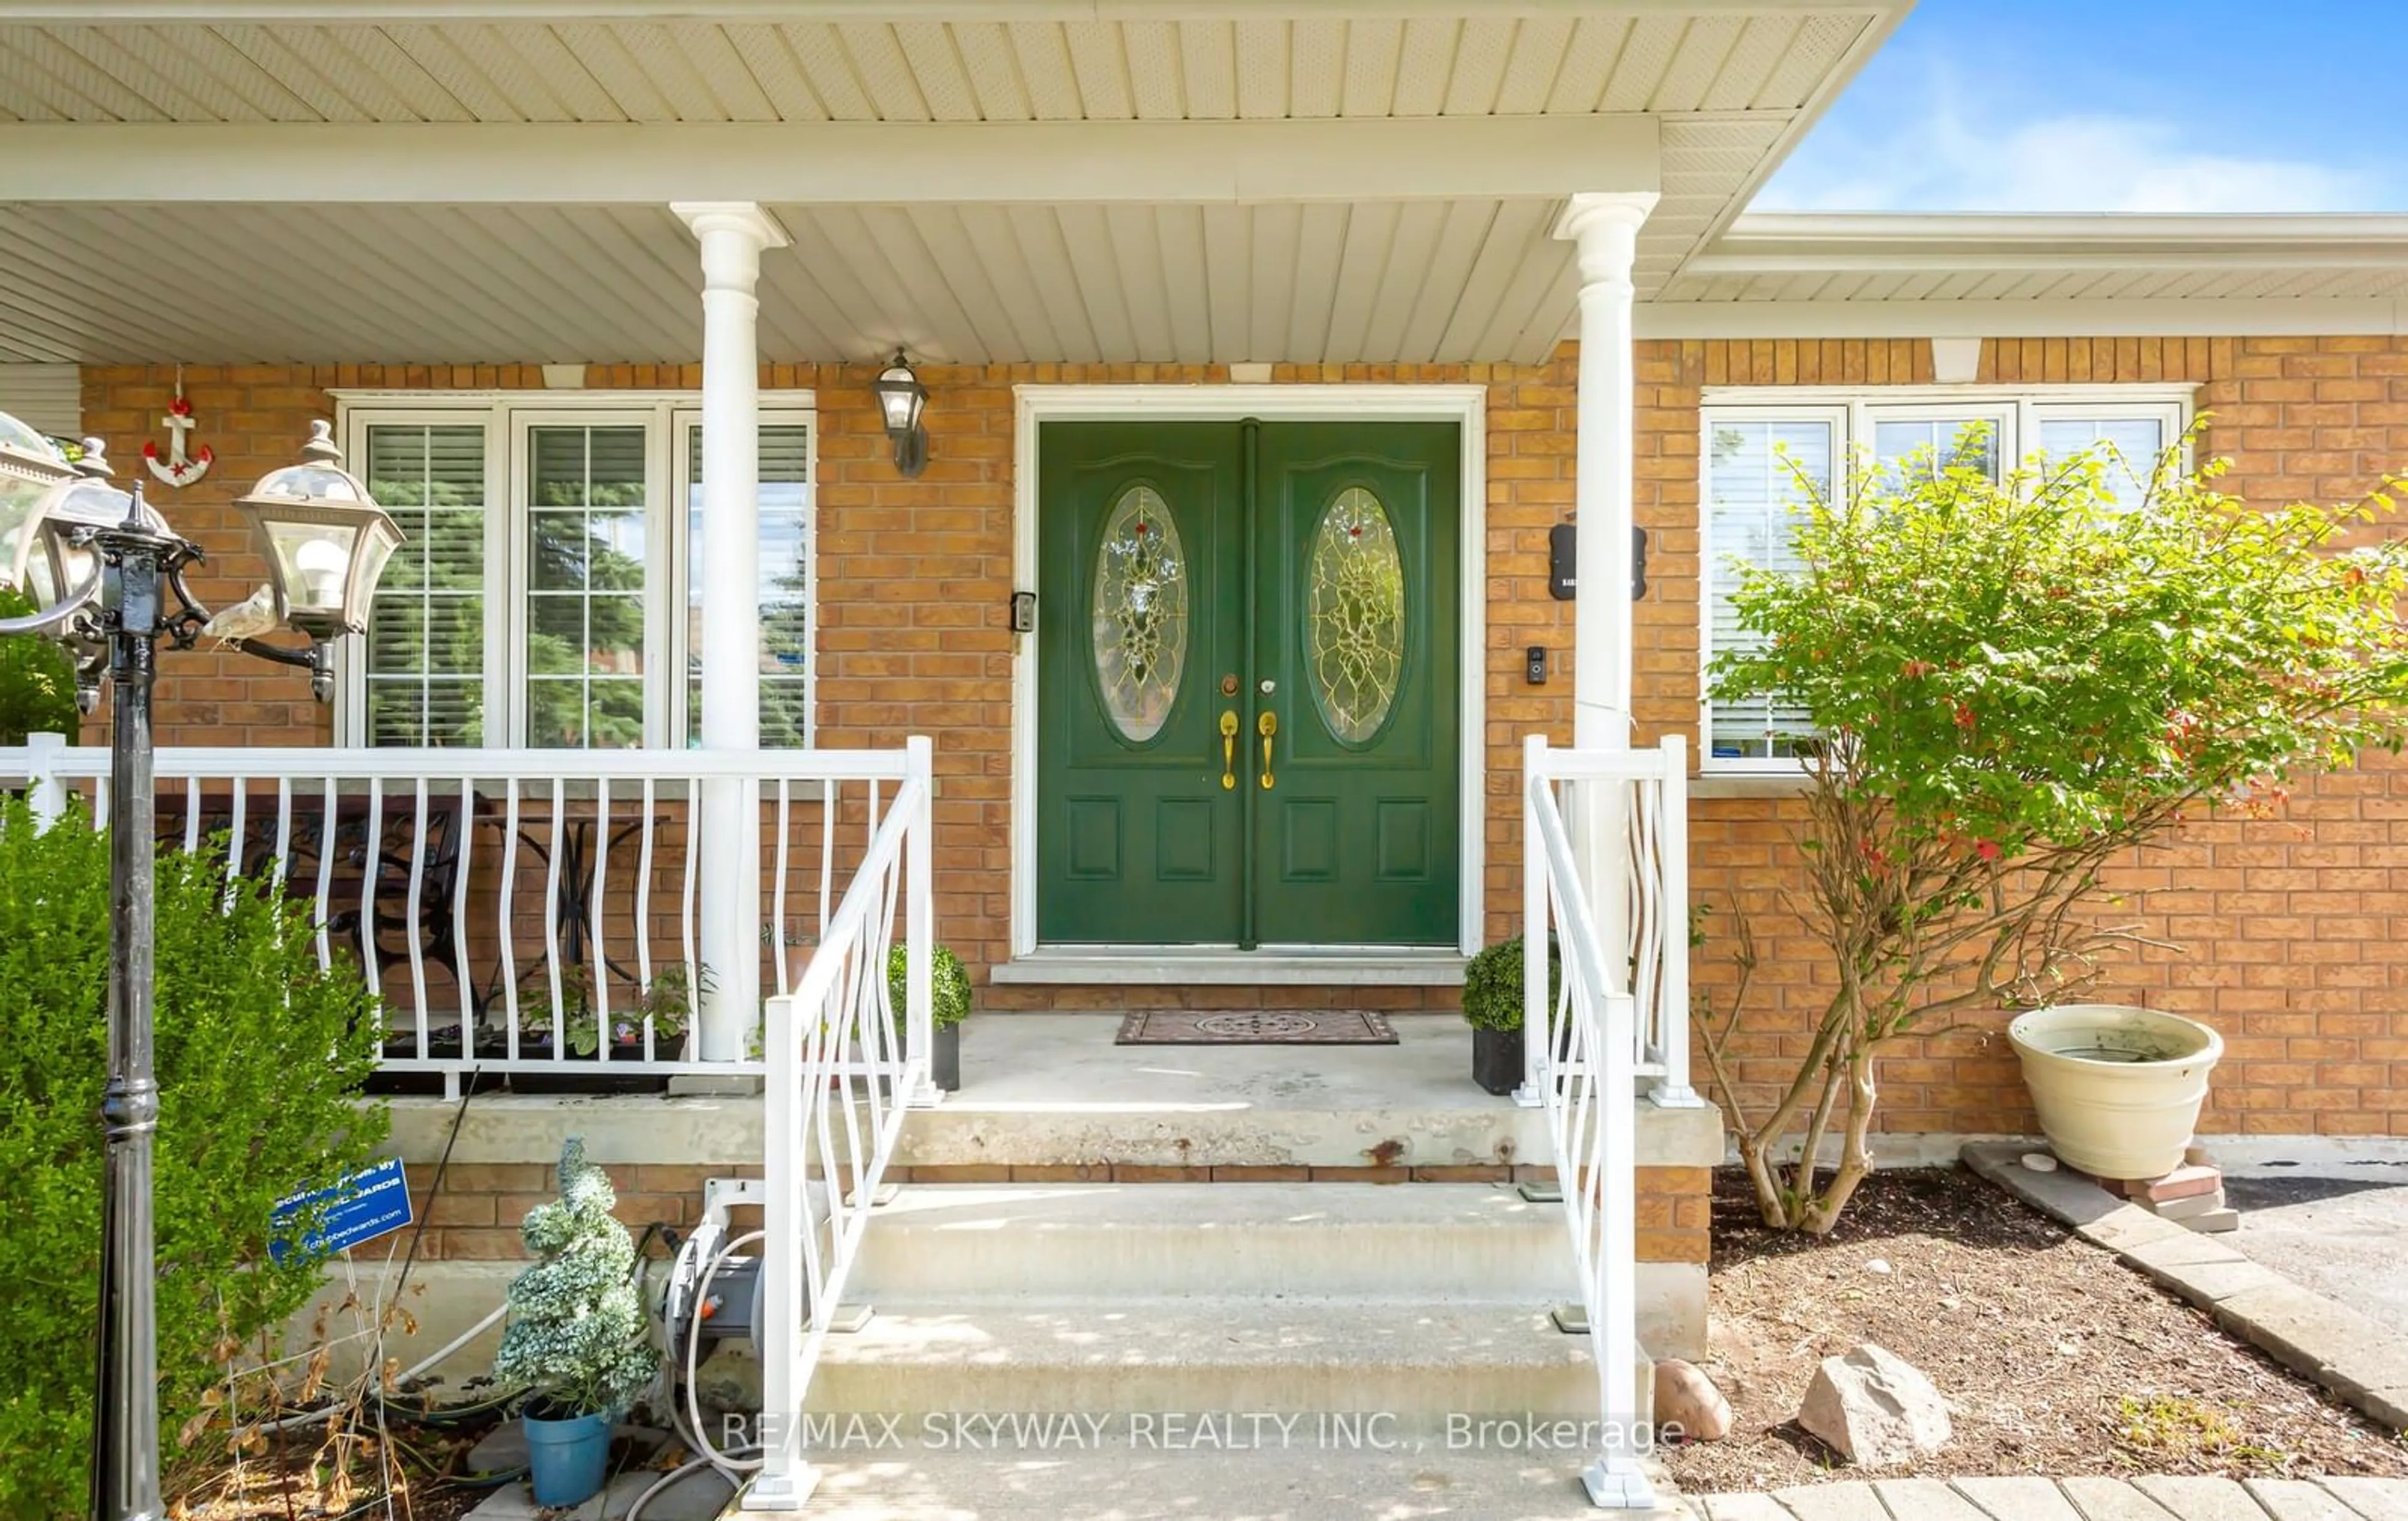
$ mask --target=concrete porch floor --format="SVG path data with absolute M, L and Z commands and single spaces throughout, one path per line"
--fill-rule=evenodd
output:
M 1124 1166 L 1383 1168 L 1495 1167 L 1547 1157 L 1543 1112 L 1481 1091 L 1471 1080 L 1469 1028 L 1454 1014 L 1389 1015 L 1397 1045 L 1117 1046 L 1118 1015 L 1013 1014 L 973 1019 L 963 1027 L 963 1089 L 908 1126 L 897 1164 L 912 1167 L 1115 1163 Z M 1712 1109 L 1665 1110 L 1641 1102 L 1638 1165 L 1703 1167 L 1720 1161 L 1720 1115 Z
M 1399 1040 L 1395 1046 L 1115 1046 L 1118 1015 L 1075 1013 L 980 1015 L 963 1026 L 963 1089 L 909 1120 L 894 1164 L 899 1168 L 1059 1167 L 1491 1168 L 1546 1158 L 1543 1112 L 1481 1091 L 1470 1079 L 1469 1032 L 1456 1015 L 1390 1015 Z M 595 1160 L 608 1164 L 758 1165 L 763 1140 L 760 1100 L 752 1094 L 569 1098 L 488 1094 L 471 1099 L 452 1154 L 455 1163 L 550 1163 L 568 1135 L 582 1135 Z M 1721 1161 L 1723 1140 L 1716 1109 L 1660 1109 L 1643 1099 L 1638 1105 L 1637 1166 L 1704 1168 Z M 393 1149 L 416 1162 L 442 1155 L 458 1106 L 437 1098 L 394 1098 Z

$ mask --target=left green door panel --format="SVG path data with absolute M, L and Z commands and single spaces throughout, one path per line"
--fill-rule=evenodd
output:
M 1218 423 L 1048 423 L 1040 446 L 1039 935 L 1047 943 L 1238 943 L 1242 930 L 1244 814 L 1222 782 L 1221 680 L 1240 667 L 1246 623 L 1242 607 L 1243 438 L 1237 426 Z

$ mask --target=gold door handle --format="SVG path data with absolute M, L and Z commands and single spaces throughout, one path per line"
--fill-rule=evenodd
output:
M 1218 723 L 1223 743 L 1223 769 L 1221 783 L 1226 790 L 1235 789 L 1234 760 L 1235 740 L 1240 729 L 1240 721 L 1234 710 L 1226 710 Z
M 1274 787 L 1273 753 L 1273 741 L 1278 726 L 1276 715 L 1268 710 L 1258 715 L 1257 731 L 1262 740 L 1262 767 L 1259 782 L 1262 789 L 1268 790 Z

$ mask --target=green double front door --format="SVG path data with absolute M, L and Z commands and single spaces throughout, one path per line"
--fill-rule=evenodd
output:
M 1453 423 L 1090 423 L 1044 424 L 1039 438 L 1039 938 L 1049 944 L 1452 945 L 1457 940 L 1459 896 L 1459 429 Z

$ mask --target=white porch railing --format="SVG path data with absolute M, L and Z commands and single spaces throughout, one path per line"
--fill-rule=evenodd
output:
M 814 947 L 829 941 L 840 905 L 914 777 L 925 806 L 926 741 L 906 750 L 737 752 L 259 749 L 159 749 L 153 828 L 163 850 L 222 853 L 231 869 L 308 902 L 322 967 L 346 951 L 384 1007 L 382 1068 L 455 1098 L 465 1084 L 508 1077 L 523 1086 L 566 1078 L 582 1086 L 683 1074 L 766 1071 L 757 1044 L 732 1060 L 702 1060 L 699 1035 L 724 971 L 701 959 L 702 916 L 713 911 L 710 854 L 694 807 L 707 782 L 739 784 L 761 816 L 759 985 L 784 994 L 800 984 Z M 26 747 L 0 751 L 0 785 L 21 786 L 46 815 L 79 803 L 101 826 L 110 823 L 108 751 L 36 735 Z M 927 913 L 925 874 L 914 878 L 911 912 Z M 744 1031 L 754 1028 L 757 1012 L 728 1009 Z
M 928 740 L 913 739 L 909 771 L 794 993 L 767 1000 L 765 1126 L 761 1469 L 743 1499 L 748 1510 L 797 1510 L 817 1484 L 804 1443 L 803 1405 L 909 1109 L 936 1101 L 931 1077 L 933 933 L 931 794 Z M 899 1032 L 886 973 L 898 900 L 905 905 L 906 1006 Z
M 1530 737 L 1525 747 L 1525 897 L 1526 1100 L 1544 1107 L 1599 1381 L 1601 1448 L 1583 1479 L 1597 1505 L 1647 1510 L 1656 1500 L 1639 1460 L 1652 1443 L 1652 1411 L 1641 1407 L 1636 1322 L 1636 1087 L 1643 1071 L 1659 1104 L 1695 1104 L 1686 1082 L 1687 921 L 1684 747 L 1677 737 L 1653 751 L 1553 751 L 1542 737 Z M 1550 997 L 1550 960 L 1559 960 L 1561 990 Z M 1567 818 L 1581 821 L 1583 849 L 1576 847 Z

